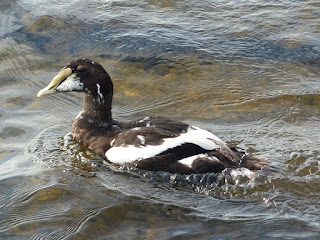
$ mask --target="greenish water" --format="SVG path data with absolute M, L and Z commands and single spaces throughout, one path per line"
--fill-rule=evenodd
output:
M 320 232 L 320 178 L 320 126 L 320 67 L 319 63 L 320 39 L 319 3 L 315 1 L 187 1 L 78 1 L 64 2 L 59 1 L 1 0 L 0 5 L 0 220 L 0 239 L 256 239 L 318 239 Z M 42 99 L 36 98 L 36 93 L 48 83 L 56 73 L 72 59 L 78 57 L 87 57 L 99 62 L 106 68 L 114 82 L 115 91 L 113 113 L 115 119 L 123 121 L 146 115 L 160 115 L 184 121 L 211 131 L 226 141 L 268 158 L 276 171 L 262 170 L 250 179 L 243 170 L 219 174 L 181 176 L 173 174 L 147 172 L 131 168 L 114 168 L 73 142 L 69 135 L 73 120 L 81 108 L 82 95 L 73 93 L 53 95 Z

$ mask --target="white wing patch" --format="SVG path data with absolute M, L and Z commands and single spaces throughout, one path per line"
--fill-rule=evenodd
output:
M 144 138 L 141 134 L 137 136 L 141 143 L 139 146 L 131 145 L 123 145 L 110 148 L 105 154 L 108 160 L 115 163 L 124 164 L 133 162 L 137 160 L 141 160 L 155 156 L 165 151 L 179 146 L 186 143 L 191 143 L 199 146 L 206 150 L 221 149 L 225 144 L 222 140 L 213 134 L 205 130 L 196 127 L 190 126 L 185 133 L 181 133 L 178 137 L 170 138 L 164 138 L 162 144 L 158 145 L 143 145 L 146 143 Z

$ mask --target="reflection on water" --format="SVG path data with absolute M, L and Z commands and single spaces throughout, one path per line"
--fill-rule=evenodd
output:
M 275 2 L 253 1 L 128 1 L 124 0 L 104 1 L 99 0 L 87 2 L 82 0 L 68 2 L 20 0 L 2 0 L 0 4 L 0 147 L 0 238 L 45 239 L 70 237 L 81 239 L 95 238 L 154 239 L 235 239 L 316 239 L 320 235 L 319 216 L 319 187 L 320 105 L 319 62 L 320 50 L 318 1 L 279 1 Z M 88 57 L 100 62 L 109 72 L 114 82 L 115 90 L 113 114 L 117 120 L 126 120 L 146 115 L 160 115 L 177 119 L 208 129 L 227 141 L 272 160 L 272 166 L 252 175 L 244 169 L 216 174 L 183 175 L 147 172 L 131 168 L 114 168 L 72 141 L 68 135 L 73 119 L 80 110 L 81 94 L 59 94 L 36 100 L 36 93 L 64 66 L 74 57 Z

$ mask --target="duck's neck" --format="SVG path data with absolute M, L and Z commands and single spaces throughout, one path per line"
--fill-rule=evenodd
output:
M 111 126 L 113 121 L 112 116 L 111 110 L 112 102 L 112 94 L 110 98 L 105 98 L 101 99 L 100 97 L 95 97 L 90 94 L 86 94 L 85 100 L 81 114 L 82 116 L 92 123 L 107 124 L 111 124 Z

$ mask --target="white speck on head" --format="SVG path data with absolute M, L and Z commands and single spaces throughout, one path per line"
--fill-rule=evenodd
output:
M 137 135 L 138 140 L 139 139 L 141 144 L 144 145 L 145 143 L 145 137 L 141 135 Z
M 88 121 L 89 123 L 93 123 L 95 121 L 93 119 L 89 119 Z
M 91 63 L 94 64 L 96 63 L 92 61 Z
M 70 91 L 81 90 L 85 89 L 83 88 L 83 84 L 84 83 L 80 82 L 80 78 L 76 76 L 75 72 L 74 74 L 72 74 L 63 81 L 56 89 L 58 91 L 66 92 Z
M 102 93 L 101 92 L 101 88 L 99 84 L 97 82 L 96 86 L 97 84 L 97 89 L 100 100 L 101 101 L 105 100 L 104 99 L 104 97 Z

